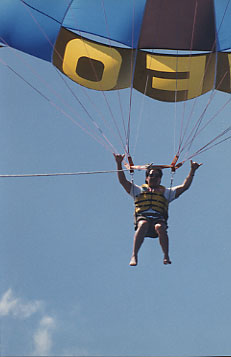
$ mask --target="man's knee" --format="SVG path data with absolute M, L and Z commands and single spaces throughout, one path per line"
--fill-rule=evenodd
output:
M 158 234 L 161 233 L 159 234 L 166 232 L 167 228 L 167 226 L 164 222 L 160 222 L 155 225 L 155 229 Z
M 139 222 L 138 220 L 138 225 L 137 225 L 139 229 L 148 229 L 149 225 L 149 222 L 145 220 L 140 220 Z

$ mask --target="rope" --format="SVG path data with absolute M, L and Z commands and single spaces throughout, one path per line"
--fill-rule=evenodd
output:
M 139 116 L 136 128 L 136 132 L 135 137 L 133 149 L 133 159 L 134 159 L 136 151 L 137 144 L 138 142 L 138 138 L 140 134 L 141 124 L 142 118 L 143 120 L 144 105 L 146 97 L 147 90 L 147 86 L 149 78 L 149 75 L 147 74 L 146 80 L 144 93 L 143 94 L 141 103 L 140 108 Z
M 33 14 L 28 7 L 26 2 L 23 0 L 21 0 L 26 10 L 30 15 L 32 19 L 38 27 L 40 31 L 48 42 L 54 51 L 60 59 L 62 62 L 63 58 L 62 57 L 50 40 L 47 34 L 33 15 Z M 104 90 L 99 91 L 102 95 L 105 101 L 107 107 L 111 116 L 112 120 L 117 132 L 122 148 L 126 151 L 125 145 L 121 134 L 115 118 L 112 111 L 111 107 L 105 94 Z M 98 77 L 92 62 L 91 58 L 89 56 L 89 61 L 93 71 L 95 74 L 96 79 L 98 79 Z M 85 90 L 83 89 L 85 88 L 80 87 L 83 92 L 87 95 Z M 114 148 L 110 151 L 114 152 L 116 151 Z M 83 38 L 80 31 L 80 36 L 83 40 Z M 96 106 L 95 102 L 94 104 L 93 102 L 94 106 Z M 110 142 L 110 146 L 112 147 L 112 145 Z M 79 103 L 79 98 L 78 101 Z M 107 142 L 109 141 L 108 139 Z
M 173 187 L 173 183 L 174 179 L 175 171 L 171 171 L 170 188 L 169 186 L 168 202 L 169 201 L 172 187 Z
M 214 97 L 215 86 L 216 74 L 214 80 L 214 85 L 207 104 L 205 108 L 199 118 L 190 134 L 186 140 L 186 143 L 191 139 L 190 144 L 190 148 L 192 144 L 192 143 L 197 135 L 198 130 L 202 122 L 202 120 L 207 110 L 209 105 Z M 211 49 L 211 52 L 208 58 L 204 73 L 199 84 L 198 88 L 200 87 L 207 72 L 213 55 L 214 49 L 216 53 L 216 63 L 217 61 L 217 52 L 216 48 L 217 40 L 217 36 L 220 30 L 225 17 L 231 0 L 229 0 L 227 3 L 225 10 L 218 29 L 216 33 L 215 39 L 213 45 Z M 196 104 L 198 100 L 198 96 L 193 103 L 193 105 L 187 123 L 190 123 L 189 122 L 192 116 L 195 109 Z M 185 149 L 186 144 L 184 144 L 184 148 L 179 148 L 179 154 L 181 154 Z M 184 136 L 186 135 L 186 131 L 185 129 Z M 223 81 L 225 76 L 224 76 L 221 82 Z
M 111 40 L 111 36 L 109 28 L 109 24 L 108 22 L 106 10 L 104 0 L 101 0 L 101 4 L 103 9 L 104 16 L 106 29 L 108 38 L 109 45 L 111 49 L 113 48 L 112 45 Z M 126 136 L 126 132 L 125 121 L 123 111 L 121 99 L 120 92 L 121 91 L 117 90 L 117 95 L 119 103 L 119 104 L 121 115 L 123 127 L 125 138 Z M 115 74 L 115 69 L 113 66 L 113 70 Z
M 91 121 L 91 123 L 95 128 L 92 129 L 91 127 L 87 128 L 86 125 L 88 124 L 84 119 L 80 117 L 76 110 L 74 109 L 66 103 L 56 90 L 55 90 L 30 66 L 20 57 L 17 51 L 14 52 L 18 57 L 21 62 L 27 67 L 34 76 L 38 78 L 39 81 L 47 87 L 50 92 L 52 92 L 62 105 L 61 107 L 56 104 L 44 94 L 21 75 L 17 72 L 0 57 L 0 62 L 4 65 L 17 76 L 29 86 L 42 97 L 52 106 L 54 107 L 66 117 L 70 120 L 87 134 L 108 150 L 108 151 L 115 152 L 115 149 L 95 120 L 87 113 Z M 70 115 L 63 109 L 63 105 L 73 112 L 75 118 L 71 115 Z M 10 50 L 14 51 L 14 49 L 9 46 L 1 36 L 0 40 L 4 41 Z M 65 82 L 61 75 L 58 71 L 56 71 L 59 75 L 61 79 Z M 94 132 L 93 129 L 97 130 L 97 132 Z M 101 137 L 97 135 L 100 133 Z M 80 101 L 81 106 L 83 106 Z
M 56 71 L 58 75 L 71 93 L 75 99 L 79 104 L 87 115 L 90 120 L 92 123 L 102 136 L 103 138 L 112 150 L 110 151 L 114 152 L 116 151 L 116 150 L 113 145 L 109 140 L 99 125 L 86 108 L 76 95 L 75 93 L 61 74 L 56 68 Z
M 134 49 L 134 43 L 135 15 L 135 5 L 134 0 L 133 0 L 132 17 L 132 51 L 130 67 L 131 83 L 130 87 L 129 106 L 128 123 L 127 127 L 126 146 L 126 151 L 129 156 L 130 154 L 130 142 L 131 126 L 132 106 L 133 87 L 134 85 L 134 78 L 136 66 L 137 57 L 138 53 L 138 43 L 135 44 L 135 52 Z M 134 57 L 133 59 L 133 55 L 134 53 Z
M 19 178 L 38 177 L 46 177 L 65 176 L 73 176 L 86 175 L 97 174 L 112 173 L 116 173 L 122 171 L 130 171 L 129 169 L 126 169 L 122 170 L 112 170 L 98 171 L 94 171 L 76 172 L 58 173 L 48 173 L 22 174 L 0 174 L 0 178 Z
M 179 156 L 181 152 L 181 147 L 183 143 L 184 139 L 185 136 L 190 122 L 190 116 L 188 120 L 187 121 L 185 118 L 186 106 L 187 95 L 185 92 L 185 99 L 183 107 L 183 115 L 181 121 L 180 136 L 179 141 L 179 145 L 177 151 L 177 155 Z M 196 0 L 194 12 L 193 23 L 191 38 L 190 48 L 189 63 L 188 68 L 188 72 L 190 73 L 192 62 L 192 51 L 194 39 L 195 31 L 195 27 L 197 14 L 198 6 L 198 0 Z M 189 82 L 190 79 L 189 76 L 187 81 L 189 85 Z M 186 120 L 186 124 L 185 128 L 184 129 L 185 121 Z M 177 72 L 178 74 L 178 70 L 177 68 Z

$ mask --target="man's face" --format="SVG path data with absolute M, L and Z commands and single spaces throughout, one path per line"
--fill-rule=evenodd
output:
M 154 169 L 152 170 L 150 170 L 149 174 L 146 178 L 146 181 L 149 187 L 154 188 L 159 186 L 161 181 L 161 178 L 158 171 Z

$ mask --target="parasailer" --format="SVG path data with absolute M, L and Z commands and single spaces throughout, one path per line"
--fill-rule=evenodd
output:
M 199 145 L 199 149 L 194 148 L 198 137 L 231 101 L 231 97 L 206 119 L 208 108 L 214 98 L 217 91 L 231 93 L 231 22 L 231 0 L 172 0 L 59 0 L 0 0 L 0 42 L 1 52 L 6 47 L 20 51 L 49 62 L 65 75 L 60 77 L 63 81 L 55 83 L 55 91 L 47 81 L 41 80 L 49 90 L 49 94 L 45 94 L 0 58 L 0 62 L 7 67 L 48 102 L 87 134 L 112 153 L 124 151 L 129 161 L 130 152 L 135 152 L 139 132 L 142 128 L 141 121 L 147 117 L 141 111 L 156 112 L 156 100 L 169 103 L 175 103 L 174 144 L 175 157 L 170 165 L 165 165 L 173 170 L 177 169 L 190 159 L 231 138 L 231 135 L 225 137 L 231 130 L 231 124 L 225 130 L 222 123 L 218 123 L 215 136 Z M 190 186 L 195 172 L 201 164 L 191 161 L 191 170 L 183 184 L 169 189 L 160 185 L 162 172 L 151 166 L 146 173 L 146 184 L 140 187 L 127 180 L 123 171 L 118 172 L 120 182 L 128 193 L 135 199 L 136 217 L 136 230 L 131 265 L 136 265 L 138 251 L 146 236 L 158 236 L 164 253 L 164 264 L 169 264 L 167 224 L 169 202 L 178 197 Z M 197 98 L 208 92 L 208 100 L 200 115 L 196 113 Z M 78 106 L 73 108 L 65 98 L 67 88 Z M 39 79 L 41 74 L 23 63 L 23 67 Z M 122 170 L 123 155 L 115 155 L 118 169 Z M 179 115 L 177 102 L 182 102 L 182 115 Z M 193 105 L 189 112 L 185 109 L 187 101 Z M 158 119 L 148 117 L 148 121 L 154 125 Z M 101 101 L 97 98 L 102 98 L 105 112 L 101 110 Z M 66 81 L 65 76 L 77 84 Z M 113 141 L 115 137 L 121 147 Z M 137 111 L 138 105 L 140 110 L 138 119 Z M 135 140 L 130 140 L 135 133 Z M 50 98 L 51 94 L 57 99 Z M 194 112 L 198 117 L 193 118 Z M 112 110 L 113 104 L 116 109 Z
M 124 172 L 122 168 L 122 162 L 124 158 L 124 155 L 114 154 L 115 159 L 117 164 L 118 176 L 119 181 L 126 191 L 129 194 L 134 198 L 135 206 L 135 231 L 132 255 L 130 262 L 130 266 L 136 266 L 138 262 L 138 252 L 143 242 L 145 237 L 159 238 L 159 241 L 164 254 L 164 258 L 163 263 L 166 265 L 171 263 L 169 256 L 169 242 L 167 230 L 168 208 L 168 204 L 178 197 L 190 187 L 196 170 L 202 165 L 198 163 L 191 161 L 191 166 L 189 174 L 181 185 L 169 188 L 166 188 L 160 184 L 162 176 L 162 170 L 151 166 L 146 171 L 145 185 L 139 186 L 127 180 Z

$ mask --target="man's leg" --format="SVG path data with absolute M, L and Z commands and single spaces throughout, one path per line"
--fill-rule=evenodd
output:
M 171 262 L 169 258 L 169 241 L 167 231 L 167 227 L 165 223 L 160 222 L 155 225 L 155 229 L 158 235 L 161 247 L 164 254 L 164 264 L 171 264 Z
M 138 261 L 137 254 L 138 256 L 138 252 L 143 242 L 149 226 L 149 222 L 144 220 L 142 220 L 138 222 L 138 227 L 136 231 L 134 236 L 133 247 L 132 258 L 131 256 L 130 266 L 136 266 Z

